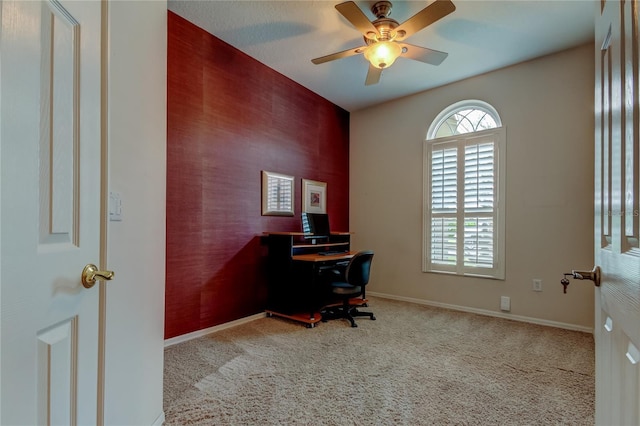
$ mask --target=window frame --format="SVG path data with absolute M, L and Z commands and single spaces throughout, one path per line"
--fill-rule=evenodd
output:
M 429 129 L 428 136 L 437 135 L 438 128 L 437 123 L 441 124 L 450 116 L 460 110 L 474 108 L 483 110 L 491 114 L 500 127 L 479 131 L 437 138 L 427 138 L 423 144 L 423 252 L 422 272 L 439 273 L 505 280 L 505 235 L 506 223 L 505 219 L 506 131 L 494 109 L 483 102 L 480 109 L 474 101 L 467 101 L 457 103 L 446 109 L 436 117 Z M 474 213 L 465 211 L 464 202 L 464 180 L 460 180 L 464 175 L 465 148 L 470 145 L 478 145 L 492 139 L 494 146 L 494 204 L 490 215 L 493 219 L 493 268 L 464 265 L 464 218 Z M 432 217 L 446 217 L 432 214 L 432 153 L 435 147 L 455 147 L 457 154 L 456 184 L 457 192 L 456 213 L 452 216 L 456 217 L 456 265 L 448 265 L 434 262 L 432 258 Z
M 436 139 L 437 132 L 450 116 L 460 111 L 468 109 L 474 109 L 481 110 L 492 116 L 492 117 L 496 123 L 496 128 L 504 127 L 503 126 L 501 119 L 496 109 L 491 105 L 483 101 L 473 99 L 475 100 L 465 100 L 454 103 L 440 112 L 432 122 L 427 132 L 426 140 L 431 140 Z

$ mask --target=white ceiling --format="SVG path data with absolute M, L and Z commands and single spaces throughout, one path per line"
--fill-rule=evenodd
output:
M 312 64 L 311 59 L 344 50 L 365 45 L 361 35 L 333 6 L 345 0 L 268 1 L 168 0 L 169 9 L 243 52 L 348 111 L 354 111 L 382 102 L 419 92 L 510 65 L 593 41 L 594 33 L 594 20 L 599 0 L 549 0 L 545 1 L 509 0 L 453 0 L 456 11 L 408 38 L 408 43 L 450 53 L 448 57 L 439 67 L 400 57 L 382 76 L 379 85 L 364 86 L 368 65 L 362 54 L 319 65 Z M 390 17 L 402 23 L 433 1 L 401 1 L 395 0 Z M 356 0 L 357 4 L 371 20 L 375 19 L 369 8 L 375 1 Z

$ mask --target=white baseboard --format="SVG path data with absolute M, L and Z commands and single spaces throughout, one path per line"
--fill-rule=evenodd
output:
M 392 295 L 388 294 L 368 291 L 367 294 L 376 297 L 413 303 L 423 305 L 443 308 L 512 320 L 529 323 L 577 331 L 585 332 L 593 334 L 594 330 L 588 327 L 530 317 L 522 316 L 476 308 L 449 304 L 420 299 Z M 164 348 L 181 343 L 246 323 L 265 317 L 267 313 L 259 313 L 251 316 L 242 318 L 237 320 L 189 333 L 164 340 Z
M 586 332 L 593 334 L 594 330 L 592 328 L 566 323 L 516 315 L 506 313 L 487 310 L 443 303 L 420 299 L 392 295 L 381 293 L 367 291 L 367 295 L 388 299 L 409 302 L 429 306 L 444 308 L 459 311 L 472 313 L 513 320 L 518 321 L 576 331 Z
M 161 426 L 165 421 L 165 415 L 164 410 L 159 417 L 153 422 L 152 426 Z
M 171 338 L 164 341 L 164 346 L 165 348 L 170 346 L 188 341 L 197 338 L 246 323 L 262 318 L 267 317 L 265 312 L 242 318 L 222 324 L 193 332 Z

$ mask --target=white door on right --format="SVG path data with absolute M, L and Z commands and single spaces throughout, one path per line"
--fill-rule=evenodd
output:
M 596 23 L 595 146 L 595 261 L 602 269 L 602 284 L 595 292 L 596 396 L 596 425 L 640 425 L 640 229 L 639 212 L 640 184 L 639 53 L 638 0 L 601 0 L 597 2 Z

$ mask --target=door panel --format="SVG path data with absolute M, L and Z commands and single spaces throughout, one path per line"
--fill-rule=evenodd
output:
M 96 424 L 98 409 L 98 288 L 85 289 L 80 281 L 84 265 L 100 261 L 101 75 L 101 5 L 99 1 L 78 2 L 49 0 L 41 2 L 5 1 L 0 2 L 2 24 L 0 36 L 0 210 L 0 294 L 2 331 L 0 349 L 0 424 Z
M 40 124 L 41 131 L 40 140 L 40 227 L 41 249 L 46 250 L 46 246 L 69 243 L 78 246 L 78 234 L 77 230 L 79 215 L 77 200 L 79 200 L 78 188 L 79 164 L 78 152 L 79 144 L 79 106 L 76 100 L 79 87 L 79 60 L 80 24 L 58 3 L 48 2 L 42 4 L 41 39 L 41 80 L 40 89 L 42 114 Z
M 596 424 L 640 425 L 640 413 L 637 402 L 640 398 L 640 378 L 638 349 L 640 345 L 640 263 L 638 203 L 640 198 L 639 185 L 640 152 L 638 148 L 639 138 L 638 75 L 638 1 L 602 1 L 596 17 L 596 80 L 595 103 L 596 120 L 595 197 L 595 260 L 602 269 L 602 286 L 596 290 L 596 319 L 595 330 L 596 352 Z

